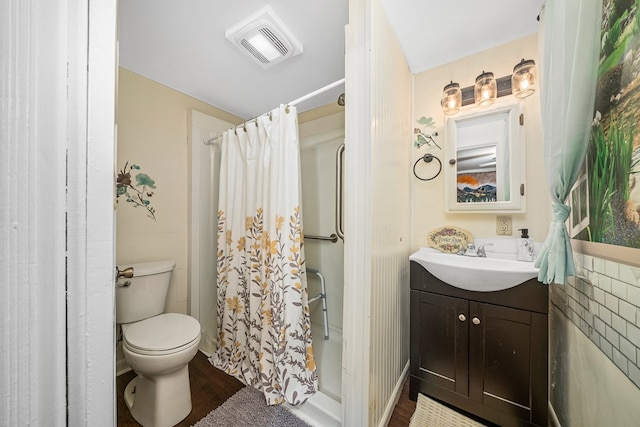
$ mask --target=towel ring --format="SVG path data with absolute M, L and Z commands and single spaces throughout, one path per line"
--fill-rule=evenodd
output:
M 421 157 L 414 163 L 413 170 L 414 176 L 420 180 L 424 181 L 428 181 L 432 180 L 437 177 L 440 173 L 442 169 L 442 164 L 439 158 L 429 153 Z M 423 178 L 419 176 L 416 172 L 416 167 L 418 163 L 422 160 L 427 163 L 431 163 L 434 158 L 438 163 L 438 170 L 432 177 L 428 178 Z

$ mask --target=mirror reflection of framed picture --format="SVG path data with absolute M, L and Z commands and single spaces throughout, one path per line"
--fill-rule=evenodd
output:
M 509 200 L 509 191 L 503 187 L 503 191 L 498 194 L 497 175 L 497 142 L 492 142 L 485 145 L 480 145 L 457 149 L 457 203 L 494 202 L 501 200 Z

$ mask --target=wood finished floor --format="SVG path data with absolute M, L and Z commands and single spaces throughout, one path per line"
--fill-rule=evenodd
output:
M 409 399 L 409 380 L 408 377 L 405 381 L 399 400 L 395 407 L 387 427 L 404 427 L 409 426 L 411 418 L 416 408 L 416 402 Z
M 212 366 L 203 353 L 198 352 L 188 367 L 192 393 L 192 411 L 186 419 L 177 426 L 190 426 L 194 424 L 220 405 L 244 386 L 241 382 Z M 117 402 L 117 427 L 139 427 L 140 425 L 134 420 L 124 402 L 124 390 L 129 381 L 135 377 L 135 372 L 129 372 L 116 378 Z M 394 410 L 388 427 L 405 427 L 409 425 L 410 420 L 417 403 L 410 400 L 408 394 L 408 381 L 406 381 L 403 388 L 399 401 Z

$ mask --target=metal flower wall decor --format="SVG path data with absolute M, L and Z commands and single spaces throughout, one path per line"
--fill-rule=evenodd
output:
M 150 198 L 155 194 L 152 190 L 156 189 L 155 181 L 147 174 L 139 172 L 141 168 L 138 164 L 131 164 L 127 161 L 119 173 L 116 180 L 116 192 L 117 196 L 116 201 L 118 202 L 121 197 L 126 197 L 126 202 L 132 204 L 135 208 L 142 207 L 147 211 L 147 216 L 156 222 L 155 212 L 155 208 L 151 206 Z M 135 186 L 132 180 L 132 173 L 135 173 Z
M 414 146 L 418 148 L 426 144 L 429 148 L 433 145 L 439 149 L 442 149 L 436 142 L 434 138 L 438 136 L 438 133 L 434 130 L 436 127 L 435 121 L 430 117 L 424 117 L 424 116 L 417 120 L 418 124 L 422 125 L 422 128 L 414 128 L 414 133 L 416 136 L 416 141 L 414 141 Z

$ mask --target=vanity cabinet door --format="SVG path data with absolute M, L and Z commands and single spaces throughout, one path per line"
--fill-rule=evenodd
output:
M 469 344 L 468 300 L 438 295 L 425 292 L 411 291 L 411 362 L 410 369 L 411 375 L 425 381 L 464 396 L 468 396 L 468 370 Z
M 470 302 L 469 315 L 470 340 L 469 381 L 469 398 L 486 406 L 538 425 L 546 425 L 546 401 L 547 369 L 546 316 L 531 312 L 489 304 Z

